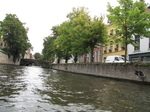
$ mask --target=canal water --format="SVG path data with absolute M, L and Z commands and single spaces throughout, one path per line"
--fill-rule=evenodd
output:
M 4 65 L 0 65 L 0 112 L 150 112 L 150 85 L 139 84 L 135 83 L 119 81 L 111 79 L 108 79 L 88 76 L 69 73 L 48 69 L 45 69 L 40 67 L 32 66 L 28 67 L 20 66 Z

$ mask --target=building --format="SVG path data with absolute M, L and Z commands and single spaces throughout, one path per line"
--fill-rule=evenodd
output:
M 52 62 L 56 64 L 59 63 L 65 63 L 66 60 L 64 59 L 58 59 L 55 55 L 55 60 Z M 74 57 L 72 56 L 71 58 L 67 60 L 67 63 L 74 63 Z M 77 63 L 78 63 L 78 62 L 77 61 Z
M 81 63 L 90 63 L 90 53 L 86 54 L 85 54 L 81 56 L 78 56 L 78 62 Z
M 33 56 L 30 50 L 29 48 L 26 52 L 25 57 L 24 55 L 24 59 L 35 59 L 34 56 L 34 54 Z
M 123 56 L 124 58 L 125 54 L 125 48 L 123 44 L 119 43 L 112 42 L 111 44 L 104 47 L 103 48 L 103 61 L 104 63 L 107 56 L 116 55 Z M 112 36 L 113 35 L 116 33 L 115 30 L 115 26 L 110 24 L 108 26 L 108 35 Z M 112 37 L 107 37 L 110 38 Z
M 138 41 L 138 43 L 136 47 L 130 44 L 128 46 L 128 50 L 129 60 L 135 62 L 150 62 L 150 38 L 144 37 L 142 39 L 138 39 L 136 40 L 137 37 L 135 37 L 135 41 Z
M 27 50 L 25 55 L 24 58 L 27 59 L 34 59 L 34 55 L 33 57 L 30 51 L 30 50 L 31 49 Z M 6 47 L 6 44 L 3 40 L 1 36 L 0 39 L 0 48 L 2 48 Z M 7 57 L 8 57 L 8 56 L 7 55 Z M 1 58 L 2 58 L 2 57 L 1 56 Z
M 1 49 L 2 48 L 6 47 L 6 43 L 4 43 L 2 37 L 0 37 L 0 60 L 0 64 L 10 64 L 19 65 L 20 63 L 21 62 L 17 60 L 14 64 L 13 59 L 13 57 L 12 56 L 8 57 L 8 55 L 4 54 L 2 50 Z
M 124 45 L 123 45 L 119 43 L 120 44 L 115 44 L 115 41 L 114 43 L 112 42 L 113 43 L 104 47 L 97 46 L 99 47 L 95 48 L 94 49 L 94 57 L 93 55 L 94 59 L 94 63 L 101 63 L 105 62 L 106 57 L 109 56 L 114 55 L 125 56 L 125 49 Z M 89 63 L 90 61 L 90 55 L 91 57 L 90 53 L 88 54 L 87 54 L 80 56 L 79 61 L 79 63 Z M 116 33 L 115 30 L 115 26 L 110 24 L 108 26 L 108 35 L 112 35 L 111 36 Z
M 129 60 L 135 62 L 137 62 L 150 63 L 150 37 L 144 37 L 140 38 L 139 36 L 134 36 L 135 42 L 137 45 L 138 46 L 134 46 L 130 44 L 128 46 L 128 50 Z M 148 6 L 146 12 L 147 10 L 150 14 L 150 6 Z
M 94 62 L 97 63 L 102 63 L 103 58 L 102 55 L 103 57 L 102 51 L 103 53 L 103 47 L 96 47 L 98 48 L 94 48 Z
M 3 41 L 2 37 L 0 37 L 0 48 L 2 48 L 6 46 L 6 45 Z

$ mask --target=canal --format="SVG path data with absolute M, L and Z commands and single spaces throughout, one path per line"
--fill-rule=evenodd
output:
M 43 68 L 34 66 L 27 67 L 23 66 L 0 65 L 0 112 L 150 112 L 150 85 L 139 84 L 135 83 L 120 81 L 115 80 L 88 76 L 69 73 L 48 69 Z

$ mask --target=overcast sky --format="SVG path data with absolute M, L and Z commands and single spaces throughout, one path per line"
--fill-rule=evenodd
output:
M 42 53 L 41 52 L 43 48 L 43 38 L 48 36 L 51 34 L 51 30 L 52 26 L 58 25 L 67 20 L 66 15 L 70 12 L 71 12 L 73 7 L 81 7 L 83 6 L 89 9 L 88 11 L 89 11 L 91 16 L 97 16 L 99 17 L 101 13 L 104 14 L 106 14 L 107 7 L 107 2 L 111 2 L 109 3 L 113 6 L 116 6 L 117 4 L 117 0 L 1 0 L 0 5 L 1 3 L 0 10 L 0 21 L 1 21 L 5 18 L 6 14 L 16 14 L 19 19 L 22 22 L 27 24 L 24 26 L 29 28 L 28 37 L 34 49 L 33 54 L 36 52 Z M 150 1 L 150 0 L 146 0 L 146 1 Z

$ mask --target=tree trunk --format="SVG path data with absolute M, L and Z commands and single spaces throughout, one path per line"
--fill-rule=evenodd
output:
M 94 61 L 93 55 L 94 53 L 94 47 L 92 45 L 91 49 L 91 53 L 90 62 L 93 63 Z
M 127 60 L 127 45 L 129 44 L 125 43 L 125 64 Z
M 78 59 L 77 58 L 78 54 L 77 56 L 77 52 L 74 57 L 74 62 L 76 63 Z
M 60 62 L 60 58 L 58 58 L 57 62 L 59 65 Z
M 66 56 L 65 61 L 66 64 L 68 61 L 68 56 Z

